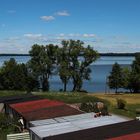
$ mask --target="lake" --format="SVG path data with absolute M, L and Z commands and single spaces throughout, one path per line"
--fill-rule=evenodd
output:
M 91 75 L 91 79 L 88 81 L 84 81 L 83 88 L 89 92 L 97 92 L 95 93 L 106 92 L 106 91 L 108 92 L 110 91 L 107 85 L 106 84 L 106 78 L 109 74 L 112 68 L 112 66 L 115 62 L 119 63 L 122 67 L 129 67 L 132 63 L 134 59 L 134 57 L 128 56 L 130 57 L 120 56 L 102 56 L 94 63 L 90 66 L 90 67 L 92 71 Z M 0 56 L 0 66 L 2 66 L 3 62 L 10 59 L 11 57 L 17 59 L 15 60 L 19 63 L 25 63 L 31 58 L 28 56 Z M 50 79 L 50 89 L 53 90 L 58 91 L 63 88 L 63 86 L 60 79 L 59 80 L 59 76 L 52 76 Z M 70 81 L 67 88 L 70 91 L 72 88 L 72 84 Z

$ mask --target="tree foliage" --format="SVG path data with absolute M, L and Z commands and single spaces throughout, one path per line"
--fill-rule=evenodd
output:
M 13 90 L 25 90 L 30 91 L 34 88 L 36 87 L 37 83 L 33 78 L 28 75 L 28 71 L 26 65 L 24 64 L 17 64 L 17 63 L 14 58 L 12 58 L 8 61 L 5 61 L 3 65 L 0 70 L 0 89 Z M 30 82 L 27 80 L 30 79 Z M 32 84 L 32 89 L 31 87 Z
M 54 66 L 56 59 L 56 52 L 57 46 L 55 46 L 52 44 L 44 46 L 43 45 L 39 45 L 35 44 L 34 46 L 33 44 L 31 51 L 30 49 L 29 53 L 31 57 L 30 61 L 28 63 L 28 67 L 30 71 L 30 72 L 35 79 L 40 81 L 41 87 L 43 90 L 44 91 L 48 91 L 49 89 L 49 78 L 52 74 L 53 71 L 55 67 Z
M 66 91 L 67 90 L 67 86 L 68 82 L 71 77 L 71 72 L 70 63 L 71 65 L 70 60 L 70 53 L 69 53 L 70 51 L 68 45 L 68 41 L 62 41 L 62 48 L 59 48 L 58 53 L 58 58 L 57 56 L 59 68 L 58 72 L 61 80 L 64 85 L 64 89 L 62 90 Z
M 98 53 L 91 47 L 90 46 L 84 47 L 84 42 L 83 42 L 79 40 L 63 40 L 62 43 L 62 47 L 57 47 L 59 46 L 51 44 L 44 46 L 46 45 L 40 45 L 36 44 L 32 46 L 31 51 L 30 49 L 29 54 L 31 58 L 28 62 L 27 64 L 19 64 L 13 59 L 8 60 L 10 61 L 6 61 L 0 70 L 0 89 L 19 90 L 27 90 L 28 92 L 34 89 L 35 87 L 38 88 L 38 86 L 44 90 L 42 91 L 48 91 L 50 86 L 49 83 L 50 77 L 58 72 L 59 75 L 61 80 L 64 85 L 64 91 L 66 91 L 68 82 L 71 80 L 73 84 L 73 91 L 81 91 L 84 80 L 89 80 L 90 78 L 91 69 L 89 68 L 90 64 L 94 62 L 98 57 Z
M 79 40 L 67 40 L 69 41 L 63 40 L 62 43 L 62 48 L 60 48 L 59 53 L 59 67 L 60 65 L 59 74 L 61 79 L 64 84 L 64 91 L 66 91 L 66 86 L 69 80 L 71 79 L 73 83 L 73 91 L 80 91 L 82 87 L 84 79 L 85 80 L 89 80 L 90 78 L 90 73 L 91 71 L 89 67 L 91 63 L 95 61 L 98 57 L 98 53 L 92 48 L 90 46 L 86 47 L 84 47 L 84 42 L 83 42 Z
M 130 83 L 129 86 L 132 91 L 132 92 L 139 93 L 140 91 L 140 53 L 137 53 L 135 57 L 135 61 L 134 59 L 132 66 L 131 67 L 130 79 Z
M 123 86 L 122 70 L 122 69 L 118 63 L 115 63 L 112 68 L 112 70 L 109 77 L 109 83 L 108 83 L 110 88 L 113 89 L 115 89 L 116 94 L 117 93 L 119 88 L 122 88 Z
M 122 88 L 127 89 L 125 90 L 130 90 L 131 92 L 130 84 L 130 80 L 131 68 L 127 67 L 123 67 L 125 68 L 122 68 L 122 76 L 121 74 L 122 80 Z
M 140 53 L 137 53 L 135 57 L 135 59 L 132 64 L 131 67 L 127 67 L 121 68 L 119 64 L 115 63 L 113 66 L 112 71 L 109 77 L 109 87 L 113 89 L 117 89 L 116 90 L 117 93 L 118 88 L 122 88 L 126 89 L 131 91 L 129 92 L 140 93 Z

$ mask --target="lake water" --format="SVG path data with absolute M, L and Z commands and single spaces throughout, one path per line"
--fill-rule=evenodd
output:
M 102 56 L 94 63 L 90 66 L 92 71 L 91 75 L 91 79 L 88 81 L 84 81 L 83 88 L 89 92 L 107 92 L 105 91 L 109 92 L 109 89 L 106 84 L 106 78 L 109 74 L 112 68 L 112 65 L 116 62 L 120 64 L 121 66 L 126 67 L 130 66 L 131 65 L 133 60 L 134 60 L 134 57 L 126 57 L 118 56 L 120 57 L 112 56 Z M 50 79 L 50 89 L 58 91 L 63 88 L 63 86 L 60 79 L 59 80 L 59 76 L 52 76 Z M 8 60 L 12 57 L 13 58 L 15 58 L 18 63 L 25 63 L 31 58 L 28 56 L 0 56 L 0 66 L 2 65 L 4 61 Z M 71 81 L 68 85 L 67 89 L 70 91 L 72 89 L 72 85 Z

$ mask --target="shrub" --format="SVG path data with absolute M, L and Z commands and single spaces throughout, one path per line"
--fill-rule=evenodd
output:
M 82 103 L 80 107 L 80 110 L 87 112 L 91 111 L 90 110 L 88 105 L 86 104 L 88 103 Z
M 122 99 L 117 99 L 117 108 L 120 109 L 125 109 L 126 105 L 126 101 Z
M 140 109 L 136 109 L 136 114 L 140 114 Z
M 101 108 L 98 108 L 97 103 L 98 102 L 83 102 L 80 107 L 80 110 L 87 112 L 95 112 L 96 113 L 101 112 L 102 115 L 108 115 L 108 110 L 107 105 L 103 104 L 105 105 Z
M 102 111 L 100 111 L 103 116 L 110 114 L 108 113 L 108 109 L 107 105 L 103 105 L 105 106 L 100 110 Z

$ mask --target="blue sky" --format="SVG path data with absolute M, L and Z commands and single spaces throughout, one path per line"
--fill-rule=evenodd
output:
M 63 39 L 79 39 L 84 41 L 85 45 L 89 44 L 94 47 L 97 51 L 102 52 L 136 52 L 140 51 L 140 0 L 0 0 L 0 53 L 26 53 L 30 50 L 32 45 L 36 43 L 41 44 L 50 44 L 48 43 L 60 44 Z

